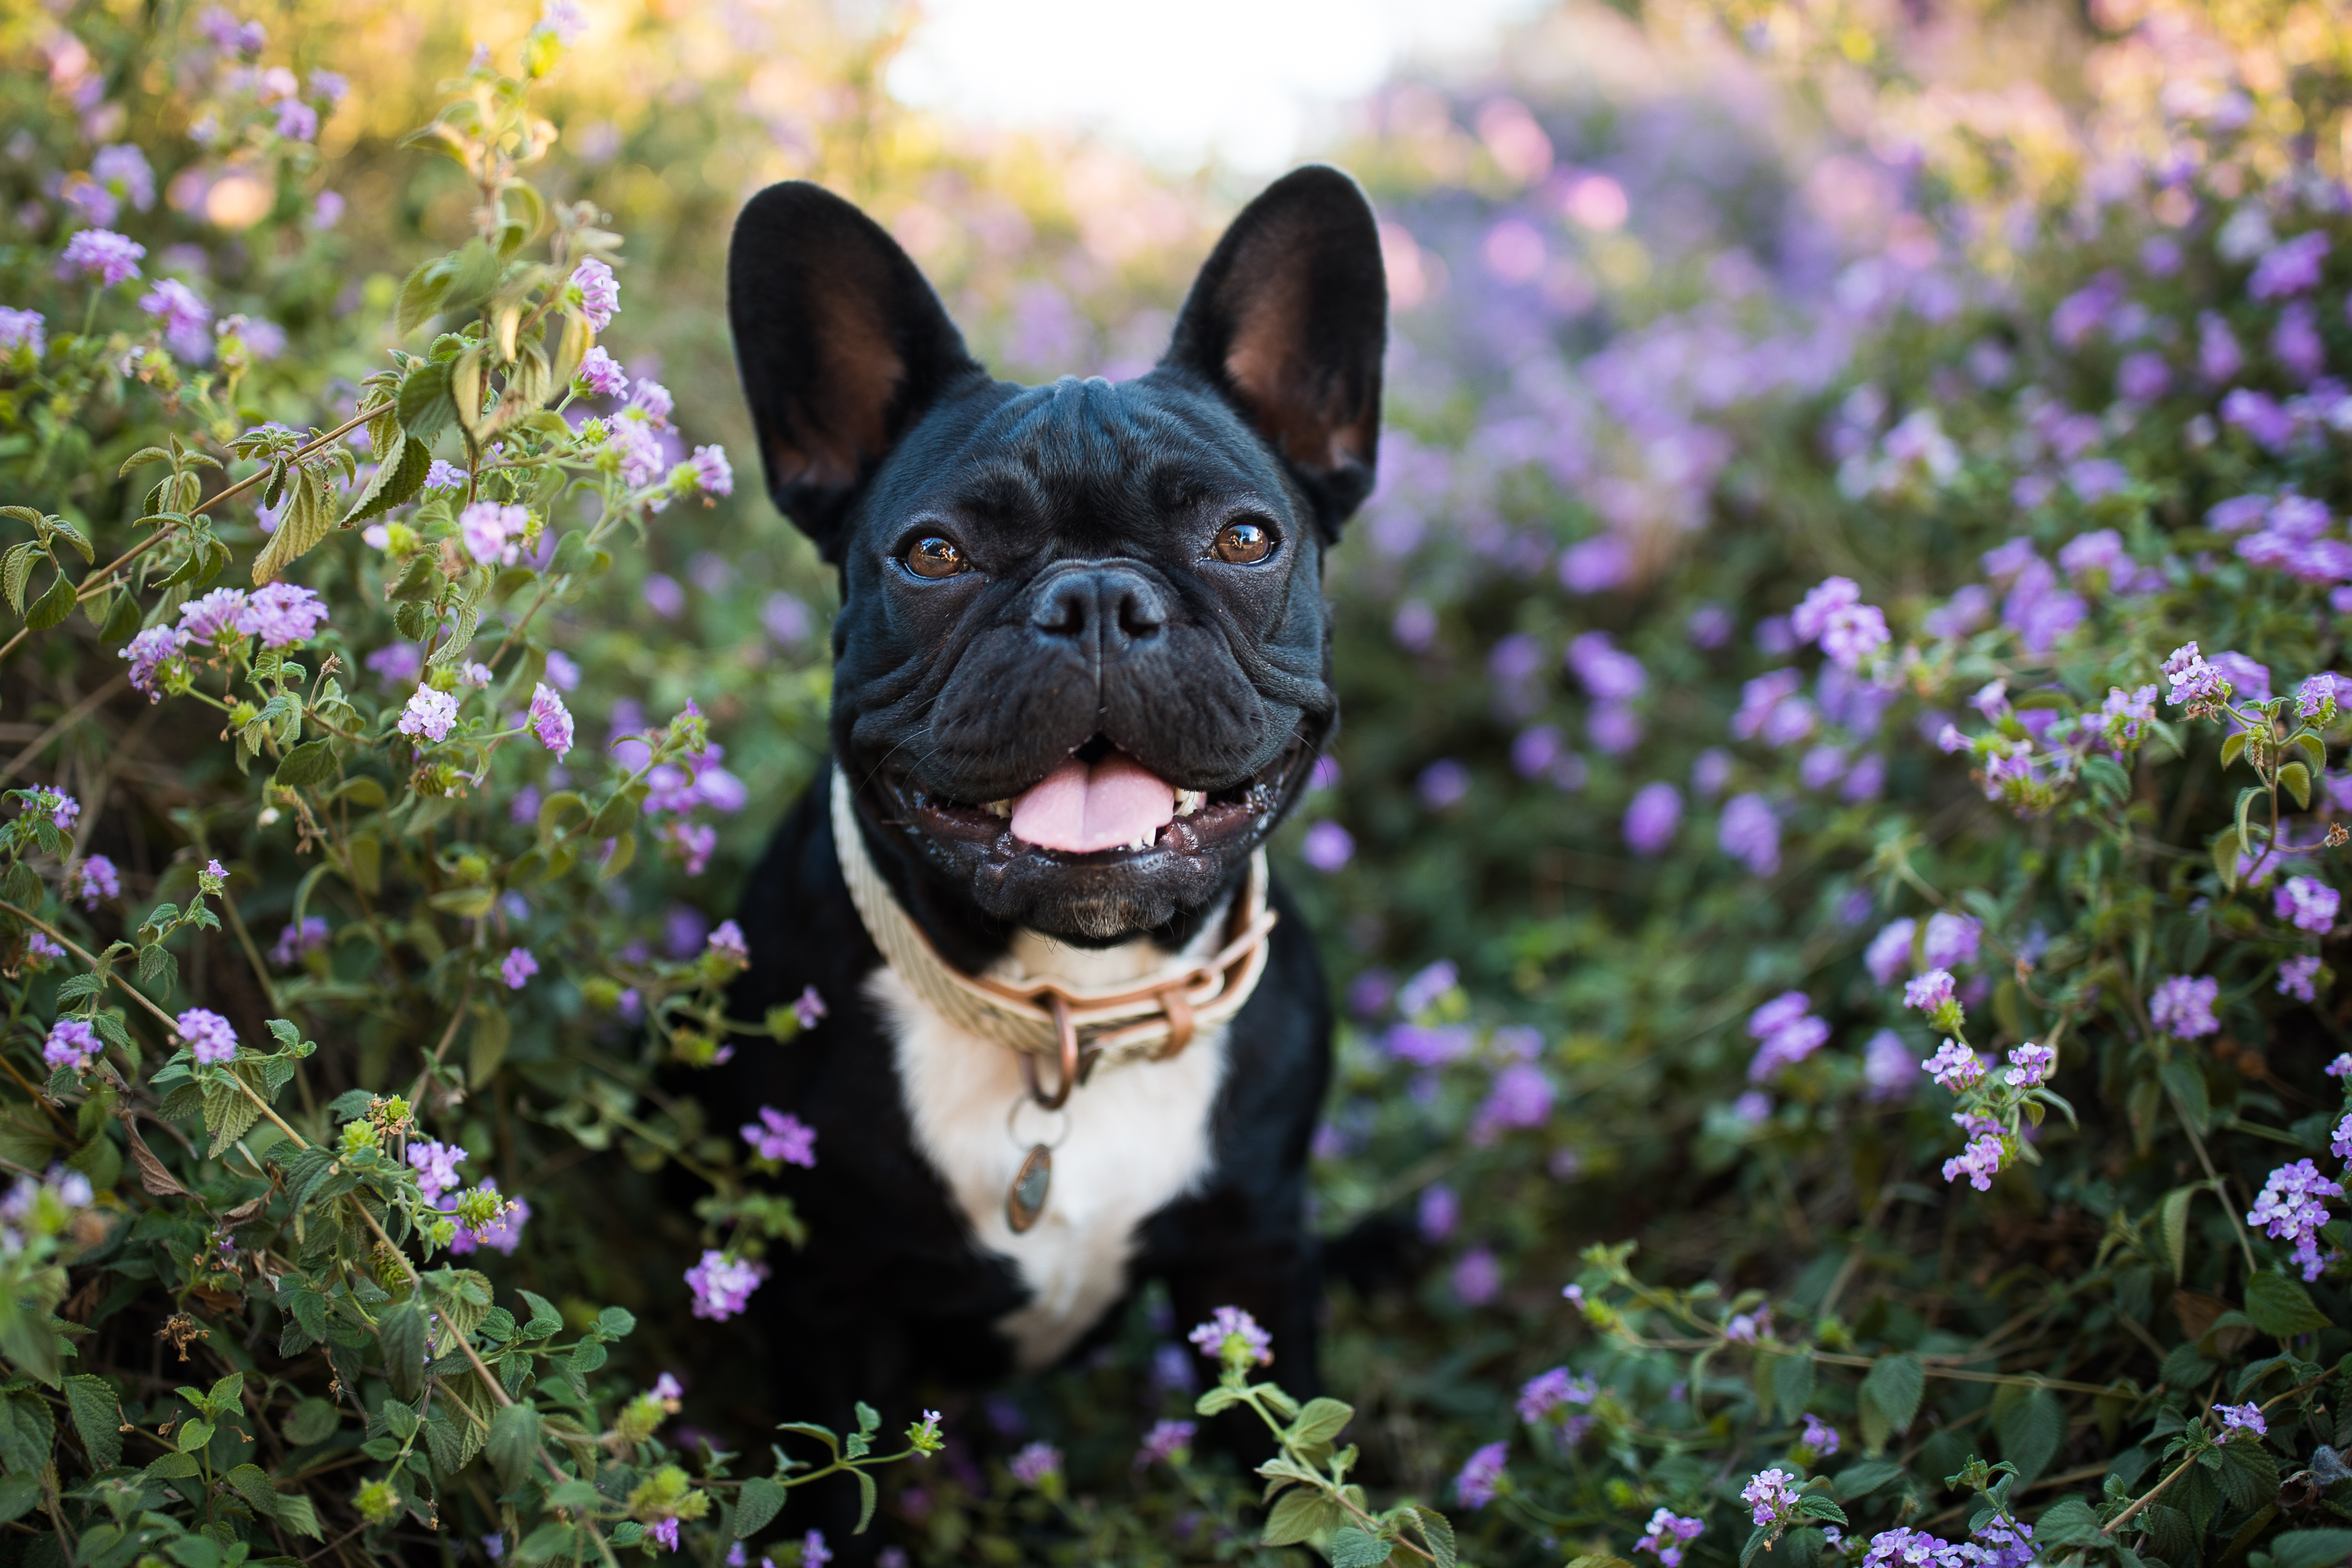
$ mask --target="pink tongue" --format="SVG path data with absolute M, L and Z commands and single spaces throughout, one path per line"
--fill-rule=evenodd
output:
M 1174 789 L 1123 752 L 1115 751 L 1091 766 L 1073 757 L 1015 800 L 1010 827 L 1014 836 L 1039 847 L 1077 854 L 1147 841 L 1174 817 Z

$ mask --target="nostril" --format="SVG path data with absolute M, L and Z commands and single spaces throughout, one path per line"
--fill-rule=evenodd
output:
M 1077 636 L 1088 630 L 1092 595 L 1091 585 L 1064 579 L 1038 599 L 1031 617 L 1033 626 L 1041 632 L 1062 636 Z
M 1154 635 L 1165 625 L 1166 616 L 1157 596 L 1146 589 L 1130 589 L 1118 595 L 1118 618 L 1120 628 L 1129 637 L 1139 639 Z

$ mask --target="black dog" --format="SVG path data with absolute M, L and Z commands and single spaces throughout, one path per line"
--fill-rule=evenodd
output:
M 1268 901 L 1259 845 L 1294 802 L 1335 719 L 1321 557 L 1373 484 L 1386 293 L 1372 213 L 1345 175 L 1310 166 L 1275 183 L 1238 217 L 1197 278 L 1163 361 L 1143 378 L 1021 386 L 990 379 L 912 262 L 877 223 L 811 183 L 771 186 L 740 217 L 730 255 L 730 317 L 772 496 L 841 572 L 830 772 L 784 822 L 743 898 L 751 963 L 733 1003 L 748 1018 L 815 988 L 830 1012 L 789 1045 L 746 1042 L 710 1098 L 729 1125 L 764 1103 L 815 1127 L 817 1163 L 782 1182 L 811 1228 L 805 1251 L 780 1254 L 751 1312 L 773 1368 L 771 1416 L 840 1421 L 862 1396 L 898 1427 L 924 1383 L 977 1384 L 1057 1362 L 1142 1278 L 1165 1279 L 1183 1323 L 1235 1304 L 1270 1330 L 1281 1375 L 1294 1390 L 1312 1383 L 1318 1259 L 1304 1211 L 1306 1150 L 1328 1078 L 1329 1013 L 1310 938 L 1277 889 Z

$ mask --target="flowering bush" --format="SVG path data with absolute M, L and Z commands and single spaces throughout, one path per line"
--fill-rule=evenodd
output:
M 773 1106 L 699 1107 L 697 1069 L 823 1027 L 826 998 L 738 1019 L 730 893 L 822 743 L 821 578 L 734 485 L 709 257 L 748 183 L 798 171 L 866 191 L 997 364 L 1027 376 L 1146 365 L 1215 214 L 1101 151 L 964 147 L 910 124 L 873 86 L 887 43 L 743 8 L 600 33 L 562 4 L 467 68 L 415 155 L 354 128 L 353 103 L 415 93 L 398 50 L 311 63 L 316 40 L 215 11 L 147 38 L 94 9 L 46 14 L 1 89 L 20 125 L 0 256 L 0 555 L 9 808 L 0 821 L 0 995 L 5 1001 L 0 1520 L 95 1563 L 444 1550 L 544 1561 L 678 1551 L 808 1565 L 858 1548 L 793 1521 L 789 1490 L 851 1473 L 895 1560 L 1733 1563 L 2321 1566 L 2347 1554 L 2352 1073 L 2337 969 L 2347 822 L 2352 314 L 2342 18 L 2101 0 L 2068 40 L 1989 17 L 1979 44 L 1893 11 L 1751 4 L 1545 18 L 1475 89 L 1400 80 L 1335 151 L 1380 202 L 1398 329 L 1381 488 L 1332 561 L 1347 724 L 1281 850 L 1346 1001 L 1338 1082 L 1315 1152 L 1335 1304 L 1322 1369 L 1284 1366 L 1230 1309 L 1192 1331 L 1148 1292 L 1081 1364 L 1015 1391 L 776 1435 L 742 1314 L 788 1269 L 801 1222 L 761 1181 L 856 1136 Z M 886 1467 L 885 1419 L 938 1465 Z M 2017 60 L 2064 57 L 2064 85 L 2018 77 Z

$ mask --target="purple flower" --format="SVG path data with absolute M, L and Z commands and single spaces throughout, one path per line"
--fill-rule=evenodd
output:
M 743 1312 L 750 1295 L 767 1276 L 765 1266 L 744 1260 L 731 1260 L 717 1249 L 706 1249 L 698 1264 L 687 1271 L 685 1278 L 694 1295 L 692 1312 L 695 1317 L 722 1321 Z
M 1605 591 L 1627 580 L 1633 574 L 1634 560 L 1632 549 L 1625 540 L 1612 534 L 1601 534 L 1574 544 L 1561 553 L 1557 570 L 1559 580 L 1568 592 L 1581 595 Z
M 1326 820 L 1309 824 L 1301 841 L 1301 856 L 1310 867 L 1326 874 L 1337 873 L 1352 858 L 1355 847 L 1352 836 L 1339 823 Z
M 2278 244 L 2263 256 L 2248 279 L 2247 291 L 2252 299 L 2263 300 L 2309 292 L 2319 284 L 2323 262 L 2330 250 L 2330 239 L 2325 232 L 2312 231 Z
M 617 279 L 612 268 L 601 259 L 591 257 L 579 262 L 569 280 L 580 289 L 583 311 L 593 331 L 602 332 L 620 308 Z
M 290 923 L 285 926 L 268 956 L 272 962 L 283 967 L 293 967 L 307 954 L 323 947 L 327 943 L 330 933 L 327 921 L 321 916 L 305 915 L 299 926 Z
M 1570 640 L 1564 655 L 1564 664 L 1575 674 L 1591 696 L 1599 702 L 1626 702 L 1641 695 L 1646 686 L 1646 672 L 1638 658 L 1616 648 L 1606 632 L 1589 632 Z
M 1794 669 L 1782 669 L 1756 677 L 1743 685 L 1741 703 L 1731 722 L 1731 734 L 1738 739 L 1759 738 L 1775 748 L 1786 747 L 1811 735 L 1819 723 L 1818 713 L 1811 700 L 1800 695 L 1803 677 Z
M 2273 357 L 2296 384 L 2309 384 L 2325 367 L 2325 351 L 2312 302 L 2297 299 L 2284 308 L 2268 341 Z
M 329 605 L 310 590 L 286 583 L 271 582 L 251 592 L 235 622 L 236 629 L 244 633 L 259 635 L 265 648 L 286 648 L 306 643 L 329 617 Z
M 1692 612 L 1685 623 L 1685 634 L 1694 646 L 1706 651 L 1719 648 L 1728 642 L 1737 626 L 1730 611 L 1721 604 L 1710 602 L 1701 605 Z
M 1207 1358 L 1241 1364 L 1270 1364 L 1273 1359 L 1271 1336 L 1248 1312 L 1233 1306 L 1215 1307 L 1210 1319 L 1195 1326 L 1186 1337 Z
M 582 362 L 575 382 L 584 395 L 613 397 L 621 396 L 627 390 L 628 379 L 619 363 L 601 346 L 591 348 Z
M 1591 1380 L 1575 1377 L 1564 1366 L 1549 1369 L 1523 1385 L 1517 1399 L 1517 1411 L 1522 1422 L 1536 1426 L 1556 1410 L 1571 1404 L 1589 1406 L 1597 1396 L 1599 1389 Z
M 1902 1097 L 1916 1084 L 1919 1068 L 1899 1036 L 1891 1029 L 1881 1029 L 1864 1046 L 1864 1076 L 1872 1101 L 1887 1101 Z
M 2200 313 L 2199 323 L 2199 362 L 2200 373 L 2208 382 L 2218 385 L 2227 382 L 2235 377 L 2243 365 L 2243 353 L 2234 335 L 2221 317 L 2210 309 Z
M 1743 863 L 1752 875 L 1770 876 L 1780 868 L 1780 831 L 1777 816 L 1761 795 L 1751 792 L 1733 796 L 1724 806 L 1717 831 L 1718 845 L 1724 852 Z
M 1453 1188 L 1441 1183 L 1433 1185 L 1423 1190 L 1417 1203 L 1416 1222 L 1420 1233 L 1427 1240 L 1443 1241 L 1452 1235 L 1458 1225 L 1460 1214 L 1459 1199 Z
M 1982 928 L 1981 922 L 1970 916 L 1939 913 L 1929 917 L 1924 940 L 1925 960 L 1930 967 L 1950 968 L 1973 963 L 1979 956 Z
M 1815 643 L 1824 635 L 1832 614 L 1858 604 L 1860 597 L 1858 585 L 1850 579 L 1841 576 L 1832 576 L 1811 589 L 1790 616 L 1790 629 L 1801 643 Z
M 1843 1447 L 1839 1431 L 1809 1412 L 1803 1415 L 1803 1429 L 1800 1438 L 1801 1446 L 1811 1451 L 1816 1462 L 1835 1456 Z
M 242 635 L 237 624 L 246 615 L 248 597 L 241 591 L 225 588 L 213 591 L 182 607 L 180 627 L 187 644 L 218 644 Z
M 1734 769 L 1734 759 L 1730 752 L 1719 747 L 1712 747 L 1702 751 L 1693 761 L 1690 787 L 1702 798 L 1711 799 L 1719 794 L 1728 782 Z
M 791 1114 L 764 1105 L 758 1108 L 759 1124 L 744 1125 L 740 1131 L 759 1158 L 813 1168 L 816 1163 L 813 1148 L 816 1131 Z
M 572 747 L 574 731 L 572 719 L 558 692 L 543 683 L 535 685 L 530 708 L 530 725 L 543 746 L 562 758 Z
M 2275 453 L 2284 449 L 2295 433 L 2293 416 L 2267 393 L 2237 387 L 2224 396 L 2220 410 L 2224 423 L 2240 428 L 2265 450 Z
M 1499 1441 L 1486 1445 L 1474 1451 L 1454 1479 L 1455 1495 L 1462 1505 L 1474 1510 L 1483 1507 L 1500 1493 L 1507 1454 L 1507 1444 Z
M 1898 1527 L 1874 1535 L 1862 1560 L 1862 1568 L 1968 1568 L 1976 1560 L 1963 1548 L 1922 1531 Z
M 696 447 L 682 467 L 694 487 L 709 496 L 725 497 L 731 495 L 733 485 L 732 470 L 723 448 L 716 444 Z
M 1679 1568 L 1685 1554 L 1685 1547 L 1703 1531 L 1705 1524 L 1698 1519 L 1675 1515 L 1664 1507 L 1659 1507 L 1651 1518 L 1646 1531 L 1634 1544 L 1634 1550 L 1650 1552 L 1657 1557 L 1661 1568 Z
M 2027 1042 L 2009 1052 L 2008 1059 L 2013 1067 L 2006 1075 L 2006 1081 L 2011 1086 L 2023 1088 L 2039 1086 L 2046 1082 L 2048 1074 L 2054 1067 L 2055 1054 L 2053 1049 L 2032 1042 Z
M 2308 677 L 2297 689 L 2297 716 L 2307 719 L 2329 716 L 2331 703 L 2338 709 L 2347 706 L 2347 697 L 2352 697 L 2352 680 L 2333 673 L 2325 673 Z
M 528 947 L 513 946 L 499 964 L 500 977 L 510 989 L 521 989 L 530 978 L 540 971 L 540 964 Z
M 1408 978 L 1398 990 L 1394 998 L 1399 1013 L 1408 1017 L 1416 1016 L 1427 1010 L 1460 983 L 1458 967 L 1451 959 L 1439 959 Z
M 2237 1406 L 2220 1406 L 2214 1407 L 2214 1413 L 2221 1419 L 2223 1441 L 2242 1431 L 2253 1438 L 2260 1438 L 2267 1434 L 2266 1422 L 2259 1406 L 2251 1402 Z
M 1919 1068 L 1929 1074 L 1937 1085 L 1957 1093 L 1980 1082 L 1986 1071 L 1984 1062 L 1973 1052 L 1955 1040 L 1946 1040 L 1934 1056 L 1920 1061 Z
M 1885 646 L 1892 640 L 1882 612 L 1872 605 L 1851 605 L 1832 610 L 1826 617 L 1819 645 L 1835 666 L 1850 671 L 1859 669 L 1864 661 Z
M 711 931 L 707 939 L 707 950 L 723 956 L 738 968 L 749 966 L 750 958 L 747 942 L 736 920 L 729 919 Z
M 2126 356 L 2118 365 L 2116 378 L 2117 396 L 2123 401 L 2145 406 L 2158 402 L 2170 390 L 2172 377 L 2170 369 L 2161 354 L 2141 350 Z
M 793 1001 L 793 1008 L 800 1028 L 804 1030 L 812 1029 L 827 1015 L 828 1009 L 815 988 L 812 985 L 804 987 L 803 993 Z
M 527 507 L 484 500 L 475 502 L 464 508 L 457 520 L 461 539 L 469 557 L 481 564 L 515 565 L 520 559 L 521 541 L 530 526 L 530 517 Z
M 66 876 L 66 897 L 80 897 L 86 909 L 95 909 L 102 899 L 119 896 L 121 892 L 120 874 L 110 860 L 102 854 L 91 854 L 70 868 Z
M 66 949 L 37 930 L 27 935 L 27 956 L 37 972 L 47 963 L 66 956 Z
M 2302 1266 L 2305 1281 L 2317 1280 L 2323 1262 L 2315 1245 L 2318 1232 L 2330 1218 L 2324 1200 L 2344 1196 L 2340 1185 L 2321 1176 L 2313 1162 L 2306 1157 L 2272 1171 L 2252 1208 L 2245 1217 L 2246 1224 L 2262 1227 L 2270 1238 L 2293 1242 L 2293 1259 Z
M 1424 806 L 1432 811 L 1442 810 L 1458 802 L 1470 791 L 1471 779 L 1467 768 L 1453 758 L 1442 758 L 1424 768 L 1416 781 L 1416 789 Z
M 1684 809 L 1681 792 L 1670 783 L 1654 780 L 1635 793 L 1623 817 L 1622 832 L 1627 846 L 1639 856 L 1651 857 L 1664 852 L 1676 833 Z
M 2230 684 L 2232 695 L 2245 701 L 2266 702 L 2273 696 L 2270 672 L 2266 667 L 2242 653 L 2229 651 L 2213 655 L 2210 665 Z
M 316 138 L 319 127 L 319 116 L 314 109 L 297 99 L 282 99 L 276 106 L 275 131 L 278 136 L 294 141 L 307 141 Z
M 1197 1426 L 1193 1421 L 1163 1419 L 1157 1422 L 1145 1436 L 1135 1458 L 1134 1468 L 1141 1469 L 1155 1462 L 1174 1464 L 1178 1456 L 1190 1450 L 1197 1433 Z
M 457 1166 L 470 1156 L 467 1151 L 461 1147 L 435 1141 L 417 1141 L 409 1144 L 406 1150 L 406 1161 L 417 1173 L 417 1183 L 420 1194 L 427 1203 L 436 1203 L 443 1195 L 464 1185 Z
M 2273 894 L 2274 915 L 2300 929 L 2323 935 L 2331 930 L 2339 912 L 2340 896 L 2337 891 L 2307 876 L 2290 877 Z
M 436 742 L 445 740 L 457 717 L 458 705 L 455 695 L 421 685 L 407 702 L 396 727 L 399 733 L 414 737 L 420 736 Z
M 46 1039 L 42 1052 L 44 1061 L 53 1069 L 68 1069 L 78 1072 L 87 1068 L 103 1051 L 103 1043 L 90 1024 L 79 1019 L 65 1018 L 57 1020 Z
M 675 405 L 673 397 L 665 386 L 648 378 L 639 378 L 635 383 L 629 404 L 631 409 L 643 414 L 647 422 L 656 427 L 666 427 Z
M 641 590 L 644 601 L 657 615 L 666 620 L 674 620 L 685 611 L 687 601 L 684 588 L 667 574 L 653 573 L 647 576 Z
M 139 302 L 141 309 L 161 325 L 166 341 L 175 355 L 190 363 L 200 363 L 210 357 L 212 348 L 210 307 L 185 284 L 175 277 L 159 280 Z
M 1965 1176 L 1973 1188 L 1979 1191 L 1990 1190 L 1992 1176 L 2001 1169 L 2005 1152 L 2002 1141 L 1998 1135 L 1989 1133 L 1978 1136 L 1965 1147 L 1961 1155 L 1945 1162 L 1942 1170 L 1943 1178 L 1949 1184 Z
M 2282 962 L 2275 988 L 2278 993 L 2309 1004 L 2315 999 L 2315 979 L 2321 967 L 2321 960 L 2315 956 L 2305 955 L 2290 957 Z
M 1768 1302 L 1752 1313 L 1740 1313 L 1733 1316 L 1723 1325 L 1726 1338 L 1734 1343 L 1751 1346 L 1772 1338 L 1773 1313 Z
M 1793 1514 L 1797 1502 L 1794 1476 L 1776 1467 L 1756 1474 L 1741 1491 L 1741 1500 L 1750 1505 L 1752 1522 L 1760 1529 L 1777 1525 Z
M 1761 1082 L 1786 1067 L 1804 1060 L 1819 1049 L 1829 1038 L 1830 1029 L 1825 1020 L 1811 1016 L 1800 1019 L 1765 1038 L 1751 1060 L 1748 1073 L 1751 1082 Z
M 1865 968 L 1881 987 L 1890 985 L 1911 966 L 1913 943 L 1917 927 L 1914 919 L 1903 916 L 1886 925 L 1870 943 L 1864 956 Z
M 2220 700 L 2225 695 L 2223 675 L 2201 656 L 2198 643 L 2192 641 L 2175 650 L 2165 661 L 2162 673 L 2171 684 L 2167 701 L 2177 706 Z
M 519 1197 L 505 1200 L 494 1217 L 477 1229 L 460 1225 L 449 1249 L 453 1254 L 468 1254 L 484 1246 L 509 1257 L 519 1246 L 522 1229 L 533 1213 L 528 1200 Z M 445 1195 L 438 1205 L 445 1213 L 456 1209 L 459 1196 L 453 1193 Z M 480 1185 L 480 1191 L 497 1196 L 498 1185 L 494 1178 L 485 1178 Z
M 469 480 L 467 471 L 443 459 L 436 458 L 431 461 L 423 486 L 424 489 L 435 491 L 465 489 Z
M 1555 1091 L 1544 1073 L 1533 1063 L 1517 1062 L 1501 1069 L 1474 1119 L 1471 1133 L 1473 1143 L 1485 1145 L 1507 1129 L 1538 1127 L 1547 1123 L 1553 1110 Z
M 1010 1462 L 1008 1468 L 1014 1479 L 1023 1485 L 1034 1489 L 1043 1487 L 1048 1479 L 1061 1475 L 1064 1459 L 1057 1448 L 1044 1441 L 1032 1441 L 1021 1448 Z
M 2338 1161 L 2352 1162 L 2352 1113 L 2347 1113 L 2338 1123 L 2331 1134 L 2330 1150 Z
M 67 281 L 77 276 L 97 279 L 102 287 L 111 287 L 140 275 L 139 260 L 146 255 L 145 247 L 117 233 L 99 227 L 81 230 L 71 235 L 60 256 L 55 276 Z
M 193 1008 L 181 1013 L 174 1021 L 176 1030 L 198 1062 L 211 1064 L 225 1062 L 234 1058 L 239 1045 L 233 1025 L 218 1013 L 201 1008 Z
M 1976 1550 L 1978 1568 L 2029 1568 L 2038 1556 L 2033 1543 L 2033 1527 L 1997 1512 L 1983 1526 L 1972 1532 L 1971 1541 Z
M 2219 980 L 2211 976 L 2195 977 L 2175 975 L 2158 983 L 2148 1005 L 2149 1018 L 2159 1030 L 2185 1040 L 2217 1033 L 2221 1026 L 2212 1009 L 2219 998 Z
M 21 350 L 37 361 L 46 354 L 46 319 L 36 310 L 0 308 L 0 354 L 12 357 Z

